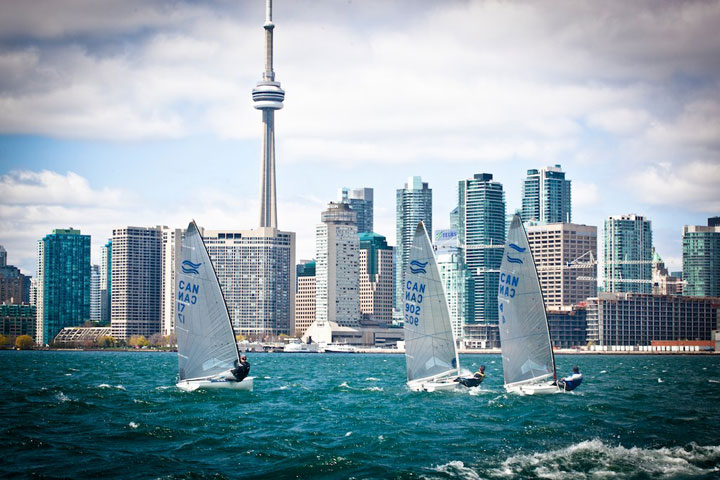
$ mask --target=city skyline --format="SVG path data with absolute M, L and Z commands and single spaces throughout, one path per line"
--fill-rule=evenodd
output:
M 527 170 L 560 164 L 573 186 L 573 222 L 599 227 L 608 216 L 634 213 L 652 220 L 654 244 L 671 271 L 681 270 L 682 225 L 703 225 L 720 210 L 718 147 L 720 116 L 717 51 L 720 43 L 713 31 L 720 18 L 718 3 L 683 5 L 566 3 L 551 11 L 540 6 L 488 2 L 365 4 L 275 2 L 274 15 L 284 25 L 275 38 L 275 54 L 283 83 L 290 86 L 289 107 L 278 121 L 278 208 L 283 230 L 297 232 L 297 258 L 313 258 L 315 226 L 327 202 L 345 185 L 375 188 L 375 231 L 391 239 L 395 236 L 394 194 L 408 176 L 421 175 L 433 190 L 434 229 L 448 228 L 458 180 L 486 171 L 505 187 L 508 214 L 521 207 L 521 184 Z M 193 217 L 207 229 L 248 229 L 257 226 L 260 134 L 248 89 L 256 85 L 263 50 L 256 26 L 264 17 L 264 2 L 194 4 L 179 2 L 165 12 L 159 3 L 86 4 L 68 1 L 43 4 L 5 3 L 0 16 L 0 63 L 3 116 L 0 122 L 0 242 L 8 251 L 8 262 L 35 276 L 35 243 L 53 229 L 75 227 L 91 235 L 93 264 L 114 228 L 124 225 L 183 227 Z M 36 12 L 40 8 L 52 11 L 53 21 Z

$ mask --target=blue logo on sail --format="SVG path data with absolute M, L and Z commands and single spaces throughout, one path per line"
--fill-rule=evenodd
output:
M 416 274 L 424 274 L 426 273 L 425 266 L 426 268 L 428 262 L 420 262 L 416 260 L 414 260 L 410 262 L 410 269 L 411 273 Z
M 522 253 L 526 251 L 526 248 L 519 247 L 518 245 L 510 243 L 510 244 L 507 245 L 514 250 L 520 253 Z
M 508 262 L 513 263 L 519 264 L 523 264 L 523 261 L 520 259 L 511 257 L 508 253 L 507 258 Z
M 193 274 L 197 275 L 199 274 L 198 269 L 202 264 L 202 263 L 195 264 L 189 261 L 190 260 L 187 260 L 183 261 L 181 266 L 183 273 L 188 274 Z

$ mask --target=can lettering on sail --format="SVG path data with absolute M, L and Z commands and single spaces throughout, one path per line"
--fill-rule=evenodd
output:
M 411 325 L 417 326 L 419 323 L 419 316 L 421 312 L 421 304 L 423 300 L 423 295 L 427 286 L 423 283 L 408 281 L 406 283 L 405 306 L 405 322 Z
M 519 278 L 511 274 L 500 271 L 499 291 L 499 295 L 509 298 L 514 298 L 516 294 L 516 288 L 519 282 Z

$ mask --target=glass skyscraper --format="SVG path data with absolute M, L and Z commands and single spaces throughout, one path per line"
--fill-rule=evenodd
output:
M 689 296 L 703 296 L 720 297 L 720 226 L 709 226 L 714 222 L 710 218 L 707 226 L 684 226 L 682 239 L 683 269 L 683 279 L 686 283 L 683 288 L 683 294 Z
M 621 292 L 652 293 L 652 235 L 651 222 L 640 215 L 630 214 L 626 215 L 611 216 L 605 220 L 604 263 L 603 267 L 604 275 L 604 291 L 609 292 Z
M 394 274 L 395 278 L 393 300 L 395 309 L 400 310 L 402 306 L 402 296 L 405 265 L 409 257 L 409 250 L 412 245 L 414 234 L 419 221 L 423 221 L 428 234 L 432 236 L 432 189 L 428 188 L 428 183 L 422 181 L 421 176 L 414 176 L 409 178 L 404 188 L 396 190 L 396 245 Z
M 487 340 L 491 346 L 496 344 L 498 338 L 497 333 L 498 315 L 497 292 L 499 280 L 499 272 L 506 238 L 505 219 L 506 206 L 504 192 L 502 184 L 493 180 L 492 173 L 479 173 L 469 179 L 458 181 L 458 237 L 465 256 L 465 263 L 474 281 L 474 321 L 466 327 L 466 335 Z
M 90 235 L 81 235 L 79 230 L 71 229 L 57 229 L 38 242 L 37 289 L 37 306 L 36 343 L 40 345 L 49 344 L 62 328 L 81 325 L 90 318 L 90 278 L 91 274 L 90 253 Z
M 90 302 L 90 320 L 97 325 L 101 320 L 101 304 L 100 281 L 100 272 L 99 265 L 91 265 Z
M 539 170 L 535 169 L 528 170 L 526 179 L 522 182 L 522 208 L 521 217 L 524 222 L 531 221 L 550 223 L 564 222 L 562 223 L 571 223 L 571 181 L 566 179 L 560 165 L 554 165 Z
M 372 188 L 359 188 L 355 189 L 343 188 L 340 191 L 340 200 L 345 203 L 349 204 L 352 211 L 356 213 L 356 218 L 358 233 L 369 233 L 373 232 L 374 203 L 374 192 Z

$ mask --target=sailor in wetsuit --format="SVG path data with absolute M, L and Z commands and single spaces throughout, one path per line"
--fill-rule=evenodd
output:
M 578 387 L 582 382 L 583 377 L 579 370 L 579 366 L 573 366 L 573 374 L 567 377 L 558 380 L 558 386 L 566 391 L 571 391 Z
M 476 373 L 471 377 L 467 378 L 457 377 L 454 381 L 459 383 L 467 387 L 475 387 L 480 385 L 483 381 L 485 377 L 485 365 L 481 365 Z
M 240 382 L 249 375 L 250 368 L 250 364 L 247 360 L 247 358 L 244 354 L 241 358 L 239 365 L 236 361 L 236 367 L 231 370 L 231 372 L 236 382 Z

